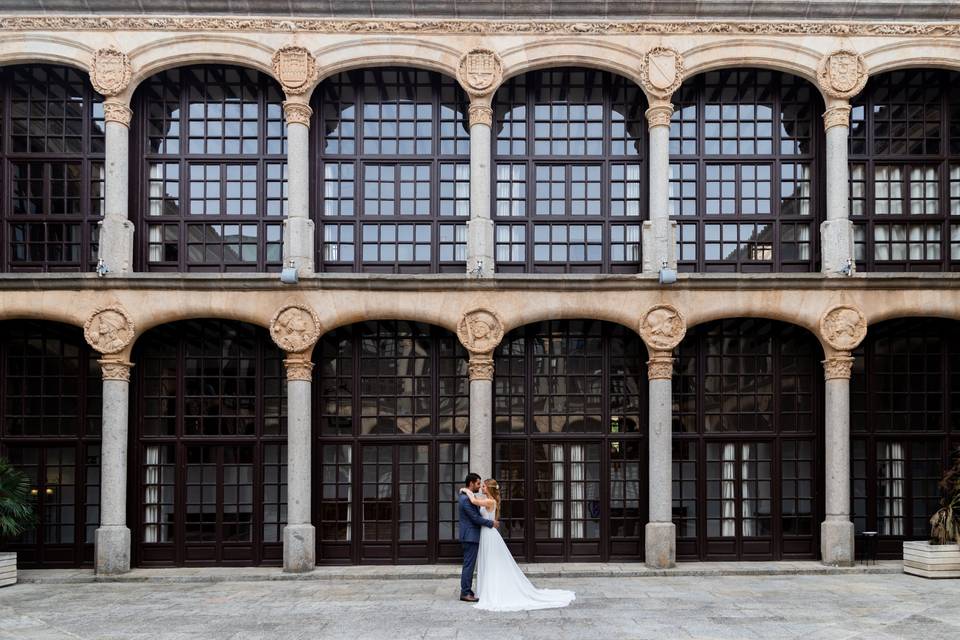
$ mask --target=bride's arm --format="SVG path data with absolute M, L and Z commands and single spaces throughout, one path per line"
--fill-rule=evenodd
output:
M 478 497 L 476 494 L 465 488 L 461 488 L 460 492 L 465 494 L 473 505 L 484 507 L 488 509 L 495 507 L 496 502 L 492 499 L 486 499 Z

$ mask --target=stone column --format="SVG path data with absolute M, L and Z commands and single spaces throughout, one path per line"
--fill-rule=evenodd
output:
M 467 272 L 478 277 L 491 277 L 495 273 L 494 238 L 494 224 L 491 218 L 491 133 L 493 113 L 490 103 L 490 96 L 472 98 L 469 110 L 470 144 L 470 218 L 468 222 L 467 261 Z
M 648 439 L 648 503 L 649 515 L 645 530 L 645 562 L 649 567 L 661 569 L 674 566 L 676 558 L 676 529 L 672 519 L 672 384 L 673 362 L 672 352 L 680 343 L 685 335 L 686 327 L 683 315 L 674 307 L 664 303 L 652 307 L 646 312 L 640 324 L 640 332 L 650 355 L 648 363 L 649 430 Z
M 470 471 L 480 474 L 485 479 L 493 476 L 493 418 L 492 413 L 494 365 L 492 353 L 471 354 L 468 366 L 469 375 L 470 403 L 469 415 L 470 437 Z
M 470 470 L 486 478 L 493 474 L 493 416 L 492 411 L 494 366 L 493 355 L 504 334 L 503 324 L 495 313 L 486 309 L 474 309 L 464 314 L 458 324 L 457 331 L 458 338 L 470 355 L 468 366 L 470 385 L 470 426 Z
M 822 272 L 826 275 L 843 275 L 843 269 L 849 264 L 853 270 L 854 248 L 854 236 L 853 225 L 849 218 L 849 174 L 848 151 L 849 121 L 851 108 L 848 100 L 837 99 L 832 101 L 823 115 L 826 137 L 826 212 L 827 218 L 821 225 L 821 242 Z
M 824 564 L 834 566 L 850 566 L 854 560 L 854 526 L 851 520 L 850 473 L 850 416 L 849 383 L 854 359 L 850 354 L 866 336 L 867 322 L 861 311 L 852 305 L 838 305 L 827 311 L 820 319 L 821 338 L 829 348 L 824 365 L 825 381 L 825 520 L 821 525 L 821 557 Z
M 315 568 L 315 528 L 312 523 L 312 480 L 311 476 L 312 426 L 311 414 L 312 350 L 320 335 L 320 324 L 317 315 L 309 306 L 302 304 L 289 304 L 277 311 L 270 322 L 270 331 L 273 341 L 288 354 L 284 362 L 287 374 L 287 523 L 283 531 L 283 568 L 285 572 L 309 572 Z
M 493 116 L 491 105 L 492 96 L 503 77 L 503 63 L 494 51 L 482 48 L 474 48 L 462 56 L 458 65 L 457 76 L 458 81 L 471 100 L 468 112 L 470 132 L 470 219 L 468 223 L 467 273 L 477 277 L 487 277 L 495 274 L 494 237 L 494 225 L 491 218 L 491 131 Z
M 645 114 L 648 120 L 649 134 L 649 219 L 642 224 L 642 273 L 658 273 L 665 262 L 669 268 L 676 269 L 676 231 L 677 223 L 669 219 L 669 147 L 670 121 L 673 111 L 673 105 L 667 100 L 655 100 Z
M 133 268 L 133 247 L 134 225 L 128 218 L 129 168 L 129 129 L 132 113 L 128 105 L 129 98 L 128 89 L 132 74 L 132 68 L 126 54 L 112 47 L 106 47 L 95 52 L 90 66 L 90 77 L 93 88 L 107 98 L 104 103 L 105 137 L 104 181 L 104 207 L 103 218 L 99 224 L 99 241 L 98 257 L 111 275 L 129 273 Z
M 844 275 L 847 270 L 852 274 L 854 269 L 854 239 L 853 226 L 849 218 L 849 178 L 848 145 L 850 114 L 850 99 L 862 90 L 867 80 L 867 70 L 862 56 L 851 50 L 837 50 L 824 57 L 818 67 L 817 80 L 820 89 L 825 98 L 826 110 L 823 115 L 826 134 L 826 221 L 821 224 L 821 254 L 822 274 L 830 276 Z
M 132 363 L 128 361 L 129 348 L 135 334 L 134 323 L 123 308 L 115 306 L 96 310 L 84 324 L 84 336 L 88 344 L 104 356 L 99 361 L 103 377 L 102 396 L 100 524 L 95 532 L 95 555 L 94 564 L 96 573 L 106 575 L 129 572 L 131 535 L 126 520 L 126 503 L 128 432 L 129 381 Z
M 274 75 L 285 93 L 286 101 L 282 104 L 287 127 L 287 214 L 283 226 L 283 263 L 285 267 L 294 266 L 300 276 L 313 274 L 315 258 L 314 239 L 315 226 L 309 215 L 310 172 L 309 129 L 312 111 L 309 105 L 310 94 L 318 81 L 318 71 L 315 58 L 305 47 L 291 45 L 282 47 L 275 52 L 272 58 Z
M 312 111 L 304 96 L 289 97 L 283 104 L 284 115 L 287 123 L 287 182 L 288 190 L 287 213 L 283 227 L 283 266 L 295 266 L 301 276 L 314 274 L 314 248 L 315 226 L 309 215 L 310 176 L 309 171 L 309 129 Z

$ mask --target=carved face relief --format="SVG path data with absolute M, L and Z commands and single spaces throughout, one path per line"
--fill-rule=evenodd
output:
M 93 57 L 90 73 L 91 83 L 96 91 L 105 96 L 113 96 L 123 91 L 129 84 L 132 74 L 131 66 L 127 55 L 113 47 L 107 47 L 96 51 Z
M 84 326 L 84 336 L 90 347 L 103 354 L 111 354 L 121 352 L 132 340 L 135 333 L 133 323 L 124 310 L 118 307 L 111 307 L 96 311 L 86 322 Z
M 297 353 L 305 351 L 314 345 L 320 336 L 319 322 L 313 311 L 308 307 L 300 305 L 289 305 L 277 312 L 270 324 L 271 337 L 278 346 L 288 353 Z
M 493 312 L 482 309 L 477 309 L 465 314 L 459 323 L 457 332 L 460 340 L 466 349 L 472 353 L 488 353 L 498 346 L 503 337 L 503 331 L 502 324 L 497 316 Z
M 866 320 L 862 312 L 856 307 L 845 305 L 832 307 L 821 319 L 820 326 L 822 335 L 829 345 L 836 350 L 849 352 L 857 347 L 866 336 L 867 326 Z
M 653 349 L 661 351 L 669 351 L 675 348 L 682 340 L 686 332 L 686 324 L 682 315 L 674 306 L 663 304 L 652 307 L 646 314 L 641 322 L 640 329 L 641 336 L 646 344 Z
M 497 55 L 492 51 L 484 49 L 475 49 L 462 56 L 458 69 L 458 78 L 466 90 L 473 95 L 482 96 L 492 91 L 499 82 L 502 76 L 502 64 Z
M 304 93 L 317 75 L 316 61 L 307 49 L 297 46 L 286 46 L 276 51 L 273 57 L 274 74 L 287 95 L 294 95 Z

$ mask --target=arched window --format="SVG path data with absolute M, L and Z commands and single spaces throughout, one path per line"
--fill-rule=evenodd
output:
M 407 321 L 364 322 L 337 329 L 324 335 L 317 347 L 318 452 L 319 490 L 314 493 L 319 559 L 320 563 L 454 560 L 460 556 L 455 499 L 469 468 L 469 402 L 468 355 L 455 335 L 441 328 Z
M 624 78 L 588 68 L 535 71 L 509 80 L 495 93 L 494 190 L 491 214 L 495 222 L 495 259 L 498 272 L 637 272 L 640 267 L 640 229 L 647 210 L 646 183 L 646 101 L 640 88 Z
M 674 379 L 673 505 L 678 557 L 691 560 L 751 560 L 817 557 L 819 524 L 823 512 L 817 488 L 821 476 L 822 350 L 814 335 L 797 326 L 763 320 L 735 319 L 715 322 L 693 328 L 676 351 Z
M 323 271 L 418 273 L 423 272 L 464 273 L 466 263 L 467 223 L 469 216 L 469 133 L 467 129 L 467 97 L 454 80 L 436 73 L 411 69 L 368 70 L 341 73 L 324 81 L 315 92 L 313 104 L 320 125 L 315 128 L 315 145 L 319 159 L 317 189 L 320 235 L 317 263 Z
M 866 271 L 955 271 L 960 263 L 960 73 L 941 70 L 899 70 L 872 77 L 862 93 L 852 100 L 850 140 L 850 215 L 855 224 L 857 268 Z
M 787 74 L 763 70 L 720 70 L 701 74 L 685 82 L 674 96 L 675 109 L 671 125 L 670 215 L 679 223 L 677 243 L 679 269 L 689 271 L 753 272 L 812 271 L 817 267 L 818 223 L 825 217 L 819 162 L 823 131 L 820 117 L 824 108 L 817 89 L 806 80 Z
M 646 520 L 646 396 L 645 347 L 636 333 L 620 325 L 591 320 L 549 321 L 519 328 L 506 335 L 495 354 L 494 407 L 494 474 L 500 484 L 502 495 L 501 532 L 516 557 L 529 561 L 639 559 L 643 554 L 643 531 Z
M 937 485 L 952 454 L 960 455 L 960 354 L 957 322 L 930 318 L 895 319 L 871 326 L 864 342 L 854 353 L 855 361 L 851 379 L 852 485 L 852 511 L 856 532 L 877 531 L 880 556 L 900 559 L 903 539 L 926 539 L 930 532 L 929 518 L 939 505 L 940 492 Z
M 283 94 L 278 84 L 267 75 L 240 67 L 196 66 L 169 70 L 152 76 L 139 87 L 133 99 L 135 130 L 133 148 L 139 172 L 131 171 L 131 177 L 139 186 L 137 193 L 138 254 L 141 268 L 150 271 L 193 271 L 216 272 L 279 270 L 282 259 L 282 220 L 286 212 L 286 142 L 282 106 Z
M 0 322 L 0 454 L 29 477 L 38 525 L 17 539 L 3 541 L 3 546 L 18 553 L 20 567 L 71 567 L 92 562 L 94 535 L 99 523 L 101 410 L 101 375 L 96 356 L 86 345 L 80 328 L 32 320 Z
M 139 566 L 191 565 L 243 565 L 278 564 L 282 558 L 281 536 L 286 517 L 286 379 L 282 353 L 265 330 L 248 324 L 217 320 L 180 321 L 149 330 L 137 343 L 134 354 L 134 383 L 136 444 L 130 462 L 137 479 L 133 492 L 139 504 L 131 519 L 136 562 Z
M 102 100 L 92 89 L 86 73 L 77 69 L 50 65 L 22 65 L 0 69 L 2 148 L 2 191 L 4 195 L 0 208 L 3 225 L 0 229 L 0 270 L 12 272 L 35 271 L 87 271 L 95 265 L 97 250 L 97 223 L 103 214 L 103 175 L 104 129 Z

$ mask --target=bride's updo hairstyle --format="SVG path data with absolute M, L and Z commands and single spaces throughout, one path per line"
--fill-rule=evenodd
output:
M 496 511 L 495 516 L 499 521 L 500 513 L 501 499 L 499 486 L 496 480 L 491 478 L 486 480 L 484 484 L 488 494 L 496 503 Z

